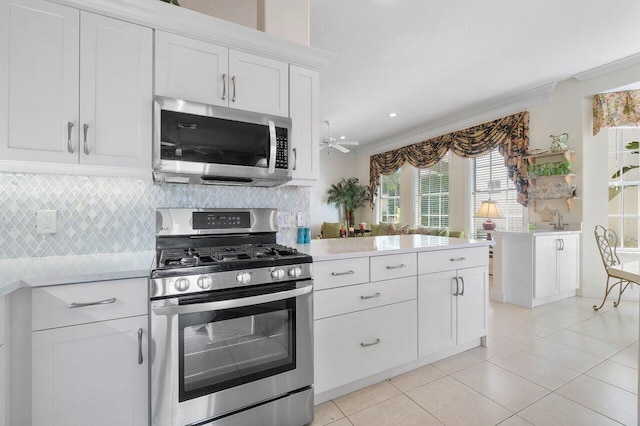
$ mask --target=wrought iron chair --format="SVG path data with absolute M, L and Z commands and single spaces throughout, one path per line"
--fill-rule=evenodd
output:
M 593 305 L 593 310 L 598 311 L 604 305 L 610 292 L 619 284 L 619 294 L 616 302 L 613 303 L 614 308 L 618 306 L 620 302 L 622 294 L 631 283 L 636 283 L 620 276 L 611 270 L 611 267 L 621 264 L 616 251 L 618 237 L 614 230 L 605 228 L 601 225 L 597 225 L 594 230 L 595 239 L 598 247 L 607 276 L 606 291 L 602 302 L 599 306 Z M 617 280 L 611 285 L 611 279 Z

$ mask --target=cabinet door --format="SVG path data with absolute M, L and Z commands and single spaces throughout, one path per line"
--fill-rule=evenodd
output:
M 473 268 L 458 270 L 458 279 L 460 283 L 460 288 L 459 295 L 456 299 L 457 305 L 457 343 L 461 344 L 480 337 L 487 335 L 488 299 L 488 290 L 487 267 Z
M 288 95 L 289 91 L 288 64 L 258 56 L 229 49 L 229 74 L 232 78 L 229 87 L 229 107 L 237 109 L 287 117 L 289 116 L 289 102 Z
M 561 250 L 557 251 L 557 272 L 558 270 L 557 278 L 559 290 L 561 292 L 565 292 L 577 289 L 579 286 L 579 235 L 575 234 L 561 235 L 562 245 Z
M 418 276 L 418 356 L 421 357 L 456 346 L 456 297 L 455 271 L 449 271 L 440 273 L 422 275 Z
M 299 179 L 310 180 L 309 184 L 313 185 L 319 176 L 319 72 L 309 70 L 291 65 L 290 70 L 290 114 L 292 121 L 292 133 L 290 138 L 291 150 L 290 161 L 292 161 L 292 176 L 294 180 Z
M 6 345 L 0 343 L 0 426 L 4 426 L 8 424 L 8 414 L 7 407 L 8 409 L 7 396 L 8 378 L 6 361 L 7 359 L 6 351 L 7 353 Z
M 77 163 L 78 134 L 79 14 L 78 10 L 46 1 L 34 0 L 13 0 L 1 3 L 0 19 L 0 160 L 41 161 L 60 163 Z
M 80 88 L 81 98 L 80 122 L 81 126 L 80 157 L 80 164 L 149 169 L 151 164 L 152 97 L 152 29 L 102 16 L 83 12 L 81 18 L 81 73 Z
M 133 426 L 148 424 L 148 396 L 147 315 L 129 318 L 41 331 L 32 332 L 32 395 L 33 425 L 68 426 L 74 425 Z M 143 333 L 139 341 L 139 329 Z
M 220 106 L 228 106 L 230 84 L 228 70 L 228 48 L 161 31 L 156 31 L 155 40 L 155 89 L 156 95 Z
M 557 283 L 556 256 L 558 245 L 558 236 L 534 236 L 534 298 L 541 298 L 554 295 L 558 293 Z

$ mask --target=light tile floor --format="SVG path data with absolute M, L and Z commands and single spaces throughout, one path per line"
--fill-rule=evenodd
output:
M 615 309 L 610 301 L 597 313 L 591 307 L 598 300 L 577 297 L 531 309 L 522 308 L 514 305 L 491 302 L 488 346 L 475 348 L 316 406 L 314 426 L 331 424 L 336 426 L 361 425 L 531 425 L 637 425 L 638 341 L 639 307 L 637 302 L 624 301 Z

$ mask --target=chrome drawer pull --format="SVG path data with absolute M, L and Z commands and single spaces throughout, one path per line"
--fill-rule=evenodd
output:
M 89 306 L 98 305 L 102 305 L 111 304 L 116 302 L 116 298 L 114 297 L 115 298 L 106 299 L 101 301 L 85 303 L 78 303 L 74 302 L 69 304 L 68 307 L 71 308 L 76 308 Z
M 463 261 L 467 259 L 464 257 L 459 257 L 457 258 L 450 258 L 450 261 L 455 262 L 459 261 Z
M 360 343 L 361 347 L 367 347 L 379 344 L 381 343 L 381 341 L 378 337 L 374 342 L 370 343 Z
M 331 275 L 334 276 L 349 275 L 354 274 L 356 273 L 352 270 L 348 270 L 350 271 L 342 272 L 332 272 Z
M 380 297 L 382 294 L 378 292 L 376 294 L 369 296 L 360 296 L 360 298 L 364 300 L 373 298 Z
M 406 267 L 406 265 L 404 264 L 399 264 L 401 265 L 390 266 L 386 266 L 386 269 L 390 270 L 394 269 L 398 269 Z
M 143 332 L 142 328 L 140 328 L 137 333 L 138 337 L 138 363 L 139 365 L 143 363 L 142 346 L 142 342 Z

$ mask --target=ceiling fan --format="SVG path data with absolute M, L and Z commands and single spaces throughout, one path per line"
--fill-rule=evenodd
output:
M 359 142 L 355 141 L 342 141 L 330 136 L 330 127 L 331 121 L 327 120 L 326 122 L 328 129 L 327 134 L 328 136 L 323 139 L 320 144 L 320 150 L 327 148 L 333 148 L 343 153 L 347 153 L 351 151 L 347 148 L 342 145 L 359 145 Z

